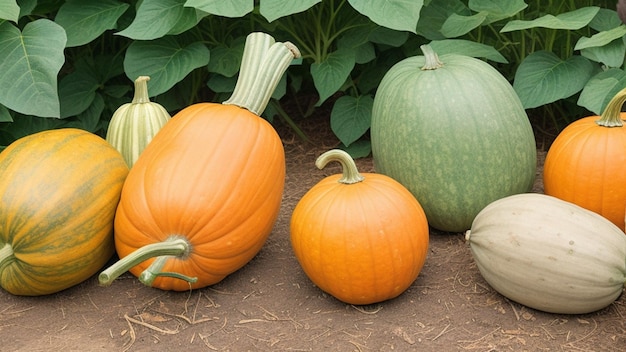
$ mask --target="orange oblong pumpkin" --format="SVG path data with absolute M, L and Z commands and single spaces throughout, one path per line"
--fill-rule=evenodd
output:
M 282 141 L 271 125 L 258 116 L 265 107 L 278 81 L 293 58 L 298 55 L 297 49 L 284 43 L 277 43 L 266 33 L 253 33 L 248 37 L 238 83 L 231 99 L 221 104 L 199 103 L 185 108 L 168 121 L 144 150 L 132 168 L 124 185 L 115 220 L 115 244 L 120 260 L 99 275 L 100 283 L 106 286 L 127 269 L 146 285 L 166 290 L 181 291 L 213 285 L 245 265 L 259 252 L 272 229 L 279 212 L 285 178 L 285 160 Z
M 590 116 L 575 121 L 562 130 L 551 146 L 546 156 L 543 173 L 544 193 L 575 204 L 604 216 L 624 231 L 625 225 L 626 185 L 626 127 L 622 126 L 626 115 L 620 111 L 626 99 L 626 88 L 616 94 L 607 106 L 601 116 Z
M 429 241 L 429 230 L 426 216 L 420 204 L 406 188 L 390 177 L 374 173 L 359 173 L 349 154 L 340 150 L 331 150 L 321 155 L 315 163 L 320 169 L 330 161 L 339 161 L 343 167 L 343 174 L 329 176 L 319 182 L 304 195 L 294 209 L 290 223 L 291 241 L 295 255 L 305 273 L 319 288 L 345 303 L 362 305 L 375 303 L 394 298 L 404 292 L 417 278 L 426 260 Z

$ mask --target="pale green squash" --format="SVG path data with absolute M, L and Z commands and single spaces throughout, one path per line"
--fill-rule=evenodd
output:
M 530 193 L 510 196 L 491 203 L 478 214 L 466 236 L 473 256 L 482 276 L 495 290 L 512 300 L 532 308 L 552 313 L 569 314 L 579 314 L 592 312 L 608 306 L 621 295 L 626 284 L 626 235 L 616 226 L 604 217 L 571 203 L 544 194 Z
M 533 131 L 519 99 L 509 83 L 497 70 L 481 60 L 459 55 L 444 55 L 440 59 L 425 45 L 425 55 L 408 58 L 398 63 L 387 72 L 376 93 L 373 109 L 371 128 L 372 149 L 376 170 L 397 180 L 410 190 L 422 205 L 431 226 L 440 230 L 459 232 L 467 230 L 476 214 L 485 206 L 496 199 L 530 190 L 534 182 L 536 170 L 536 149 Z

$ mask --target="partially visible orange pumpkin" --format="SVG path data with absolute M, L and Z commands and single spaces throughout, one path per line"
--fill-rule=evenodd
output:
M 123 183 L 128 172 L 128 168 L 121 154 L 103 139 L 87 131 L 71 128 L 40 132 L 20 138 L 8 146 L 0 155 L 0 287 L 15 295 L 35 296 L 54 293 L 75 285 L 89 278 L 101 269 L 114 253 L 113 220 Z
M 601 116 L 591 116 L 580 119 L 567 126 L 557 137 L 551 146 L 546 156 L 543 173 L 544 193 L 575 204 L 604 216 L 621 229 L 625 229 L 626 186 L 626 128 L 622 125 L 626 114 L 621 112 L 622 105 L 626 102 L 626 88 L 619 92 L 609 103 Z
M 264 109 L 279 79 L 298 52 L 285 43 L 277 43 L 266 33 L 253 33 L 248 37 L 237 88 L 230 99 L 224 103 L 198 103 L 184 109 L 174 116 L 156 135 L 144 150 L 132 168 L 124 185 L 115 221 L 115 242 L 120 261 L 100 274 L 100 283 L 106 285 L 127 269 L 146 285 L 162 289 L 179 291 L 203 287 L 214 284 L 245 265 L 259 252 L 272 229 L 280 210 L 285 174 L 285 158 L 281 139 L 269 123 L 258 116 Z
M 429 240 L 429 229 L 425 214 L 420 204 L 406 188 L 388 176 L 374 173 L 359 173 L 352 158 L 345 151 L 331 150 L 321 155 L 315 164 L 322 169 L 329 161 L 339 161 L 343 167 L 343 173 L 326 177 L 307 192 L 298 203 L 293 212 L 290 226 L 292 246 L 296 257 L 306 274 L 319 288 L 344 302 L 352 304 L 370 304 L 394 298 L 404 292 L 417 278 L 426 260 Z

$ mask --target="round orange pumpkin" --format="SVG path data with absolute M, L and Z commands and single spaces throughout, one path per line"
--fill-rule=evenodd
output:
M 396 297 L 405 291 L 417 278 L 426 260 L 429 240 L 429 229 L 425 214 L 420 204 L 406 188 L 388 176 L 372 173 L 359 173 L 351 157 L 345 151 L 331 150 L 318 157 L 316 165 L 321 168 L 330 161 L 339 161 L 343 167 L 343 173 L 326 177 L 307 192 L 298 203 L 293 212 L 290 226 L 292 246 L 296 257 L 306 274 L 319 288 L 346 303 L 362 305 L 384 301 Z
M 543 173 L 544 193 L 575 204 L 604 216 L 621 229 L 625 229 L 626 185 L 626 129 L 622 121 L 626 115 L 620 111 L 626 99 L 626 89 L 623 89 L 610 101 L 602 115 L 585 117 L 570 124 L 559 134 L 551 146 L 546 156 Z
M 249 85 L 238 86 L 230 100 L 222 104 L 200 103 L 187 107 L 174 116 L 157 134 L 144 150 L 132 168 L 124 185 L 115 221 L 115 244 L 120 261 L 100 274 L 100 282 L 106 285 L 127 269 L 145 284 L 159 289 L 180 291 L 213 285 L 245 265 L 259 252 L 272 229 L 279 212 L 284 183 L 285 163 L 282 141 L 271 125 L 256 114 L 263 110 L 279 79 L 297 52 L 282 43 L 275 43 L 271 37 L 262 33 L 253 33 L 246 44 L 245 57 L 276 65 L 260 66 L 250 71 L 249 61 L 243 60 L 239 81 Z M 268 85 L 261 84 L 250 75 L 257 75 L 261 81 L 275 81 Z

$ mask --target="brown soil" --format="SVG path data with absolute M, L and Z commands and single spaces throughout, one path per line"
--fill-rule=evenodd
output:
M 279 131 L 285 143 L 288 173 L 281 214 L 273 232 L 261 252 L 248 265 L 212 287 L 181 293 L 164 291 L 144 286 L 133 275 L 125 274 L 109 287 L 99 287 L 95 277 L 77 286 L 53 295 L 38 297 L 17 297 L 0 290 L 0 350 L 5 351 L 177 351 L 184 349 L 199 351 L 407 351 L 616 351 L 626 347 L 626 294 L 602 311 L 584 315 L 558 315 L 537 311 L 508 300 L 490 288 L 480 275 L 462 235 L 432 231 L 429 256 L 419 277 L 407 291 L 396 299 L 369 306 L 347 305 L 320 291 L 302 272 L 293 254 L 289 240 L 289 218 L 295 204 L 306 191 L 325 176 L 340 171 L 332 166 L 321 172 L 314 167 L 314 160 L 320 153 L 338 145 L 326 122 L 313 119 L 303 125 L 314 141 L 313 145 L 301 142 L 287 129 Z M 371 158 L 357 160 L 361 172 L 373 171 Z M 539 177 L 534 191 L 542 191 Z M 539 149 L 540 160 L 544 153 Z

